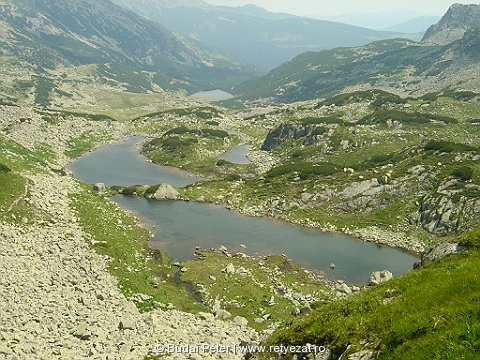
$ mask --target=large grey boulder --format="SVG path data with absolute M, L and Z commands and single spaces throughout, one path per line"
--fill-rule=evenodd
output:
M 151 198 L 157 200 L 176 200 L 178 199 L 180 194 L 177 191 L 174 187 L 167 183 L 162 183 L 157 190 L 152 196 L 151 194 Z
M 106 189 L 106 187 L 104 183 L 100 182 L 95 184 L 94 183 L 93 190 L 99 192 L 104 192 Z
M 371 274 L 369 282 L 369 285 L 378 285 L 387 281 L 391 280 L 393 278 L 393 274 L 389 271 L 387 270 L 383 270 L 385 271 L 376 271 Z

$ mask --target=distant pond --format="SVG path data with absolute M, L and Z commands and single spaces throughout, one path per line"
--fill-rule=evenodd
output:
M 221 159 L 229 161 L 236 164 L 250 164 L 250 161 L 247 156 L 250 150 L 251 146 L 252 145 L 242 145 L 233 148 L 230 150 L 218 156 L 218 159 Z
M 190 96 L 190 97 L 194 97 L 208 99 L 213 99 L 224 100 L 229 99 L 234 97 L 233 95 L 227 92 L 217 89 L 216 90 L 204 91 L 197 92 L 191 95 Z
M 288 258 L 309 268 L 323 271 L 327 277 L 334 279 L 343 279 L 351 283 L 365 283 L 373 271 L 389 269 L 396 277 L 410 270 L 418 258 L 402 251 L 356 240 L 348 236 L 325 233 L 265 217 L 259 218 L 243 216 L 222 206 L 201 203 L 178 201 L 165 202 L 125 196 L 116 196 L 111 199 L 120 206 L 137 214 L 141 220 L 155 235 L 151 242 L 152 247 L 164 249 L 170 258 L 184 260 L 192 257 L 196 247 L 207 248 L 217 248 L 224 245 L 232 252 L 241 251 L 250 255 L 285 254 Z M 150 185 L 167 182 L 176 187 L 181 187 L 195 182 L 200 179 L 182 171 L 149 163 L 138 152 L 138 144 L 143 139 L 135 137 L 120 144 L 100 149 L 80 158 L 69 167 L 77 178 L 88 183 L 103 182 L 108 186 L 115 185 Z M 336 265 L 335 270 L 328 267 L 332 262 Z

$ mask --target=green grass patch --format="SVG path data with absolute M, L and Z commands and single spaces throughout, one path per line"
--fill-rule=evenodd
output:
M 222 307 L 234 316 L 243 316 L 249 321 L 249 326 L 258 329 L 264 329 L 273 323 L 287 324 L 293 317 L 292 312 L 295 306 L 291 301 L 279 295 L 276 289 L 280 284 L 299 293 L 312 295 L 327 302 L 331 299 L 328 288 L 325 283 L 314 279 L 300 266 L 292 263 L 287 259 L 280 256 L 269 256 L 265 260 L 260 261 L 238 255 L 228 257 L 215 252 L 200 251 L 202 260 L 190 260 L 182 263 L 188 270 L 181 275 L 181 279 L 195 285 L 197 290 L 206 289 L 199 293 L 211 304 L 216 299 L 222 299 Z M 224 270 L 230 264 L 234 265 L 235 273 L 227 274 Z M 254 320 L 260 318 L 265 319 L 260 323 Z
M 112 202 L 92 191 L 89 185 L 82 185 L 83 191 L 72 195 L 72 206 L 75 210 L 80 224 L 86 233 L 90 234 L 93 243 L 92 247 L 98 254 L 110 256 L 109 272 L 118 279 L 120 289 L 128 299 L 136 294 L 144 294 L 152 298 L 147 301 L 135 301 L 140 310 L 145 311 L 158 307 L 163 307 L 167 304 L 173 304 L 177 309 L 194 312 L 204 309 L 188 292 L 184 287 L 175 284 L 174 279 L 176 268 L 169 265 L 169 259 L 162 253 L 148 248 L 149 233 L 137 225 L 133 217 L 118 209 Z
M 92 131 L 88 131 L 83 133 L 77 137 L 67 142 L 67 145 L 69 149 L 65 151 L 65 155 L 71 158 L 75 158 L 95 148 L 100 142 L 105 141 L 112 138 L 105 133 L 103 134 L 99 134 Z
M 443 140 L 429 140 L 424 146 L 424 150 L 427 151 L 431 150 L 432 151 L 437 151 L 446 153 L 459 152 L 465 152 L 469 151 L 478 152 L 480 148 L 462 143 L 456 143 L 451 141 Z
M 337 356 L 347 350 L 350 354 L 366 348 L 374 351 L 379 359 L 473 359 L 479 357 L 480 333 L 480 312 L 477 304 L 480 299 L 480 271 L 478 267 L 478 250 L 473 248 L 459 255 L 451 255 L 441 261 L 408 273 L 398 278 L 369 290 L 342 300 L 319 306 L 314 312 L 294 322 L 292 326 L 279 331 L 268 340 L 268 344 L 280 344 L 303 345 L 307 343 L 327 346 Z M 471 241 L 478 244 L 478 231 L 464 235 L 465 242 Z

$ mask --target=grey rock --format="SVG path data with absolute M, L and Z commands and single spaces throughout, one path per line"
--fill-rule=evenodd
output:
M 234 324 L 238 326 L 246 327 L 248 324 L 248 320 L 245 318 L 240 316 L 236 316 L 233 320 Z
M 80 339 L 81 340 L 88 340 L 92 337 L 92 333 L 87 329 L 88 325 L 84 323 L 78 326 L 73 334 L 75 337 Z
M 339 292 L 339 293 L 348 295 L 352 294 L 352 290 L 347 284 L 343 283 L 339 284 L 334 288 Z
M 176 200 L 178 199 L 180 194 L 178 192 L 174 187 L 169 184 L 165 183 L 162 183 L 157 190 L 152 196 L 151 194 L 151 198 L 157 200 Z
M 304 306 L 306 307 L 302 307 L 300 310 L 300 313 L 303 314 L 311 312 L 312 310 L 310 306 Z
M 230 263 L 221 271 L 227 274 L 234 274 L 235 272 L 235 266 L 231 263 Z
M 390 271 L 386 270 L 382 270 L 384 271 L 376 271 L 371 274 L 369 281 L 369 285 L 377 285 L 381 283 L 383 283 L 392 279 L 393 275 Z
M 373 358 L 373 352 L 371 351 L 362 351 L 355 353 L 348 356 L 348 360 L 372 360 Z
M 123 317 L 119 323 L 119 326 L 118 326 L 120 330 L 135 330 L 136 326 L 135 321 L 133 318 L 128 317 Z
M 196 316 L 196 318 L 205 321 L 212 321 L 214 319 L 214 315 L 212 314 L 207 313 L 203 312 L 199 312 Z
M 467 247 L 459 244 L 455 243 L 444 242 L 436 245 L 425 252 L 422 256 L 422 264 L 428 261 L 437 261 L 451 254 L 458 253 L 467 249 Z
M 223 309 L 219 309 L 215 314 L 215 319 L 219 319 L 222 320 L 227 319 L 231 317 L 231 313 L 230 313 L 226 310 Z
M 99 192 L 104 192 L 106 189 L 106 187 L 104 183 L 100 182 L 95 184 L 94 183 L 93 190 Z

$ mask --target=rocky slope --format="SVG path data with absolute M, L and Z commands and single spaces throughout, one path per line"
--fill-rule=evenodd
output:
M 468 5 L 454 4 L 449 8 L 447 12 L 438 23 L 429 27 L 424 36 L 421 42 L 446 45 L 462 38 L 468 30 L 477 29 L 480 25 L 480 6 L 474 4 Z
M 74 117 L 65 120 L 60 128 L 27 109 L 1 106 L 0 111 L 1 136 L 0 141 L 2 147 L 9 147 L 10 139 L 14 139 L 35 153 L 46 143 L 57 151 L 57 159 L 45 167 L 44 163 L 31 163 L 28 149 L 19 153 L 14 149 L 2 151 L 2 161 L 29 167 L 20 173 L 26 178 L 26 188 L 10 208 L 2 209 L 0 228 L 0 315 L 0 358 L 41 359 L 81 359 L 85 358 L 140 359 L 149 353 L 155 354 L 156 344 L 196 345 L 207 344 L 229 346 L 230 351 L 225 354 L 201 352 L 188 355 L 180 354 L 170 357 L 181 359 L 188 357 L 199 358 L 212 356 L 233 359 L 242 357 L 233 353 L 232 345 L 259 340 L 257 333 L 249 328 L 234 323 L 214 320 L 213 315 L 196 316 L 173 310 L 166 311 L 156 310 L 142 314 L 132 301 L 126 299 L 119 289 L 117 280 L 107 272 L 109 258 L 96 254 L 90 247 L 90 237 L 78 223 L 75 211 L 71 205 L 71 196 L 80 191 L 79 183 L 58 171 L 69 160 L 63 155 L 66 141 L 92 129 L 88 123 Z M 96 123 L 94 129 L 109 128 L 108 123 Z M 18 206 L 29 206 L 29 213 L 19 212 Z M 118 131 L 114 137 L 121 136 L 123 131 L 120 125 Z M 23 124 L 26 115 L 31 117 L 28 124 Z

